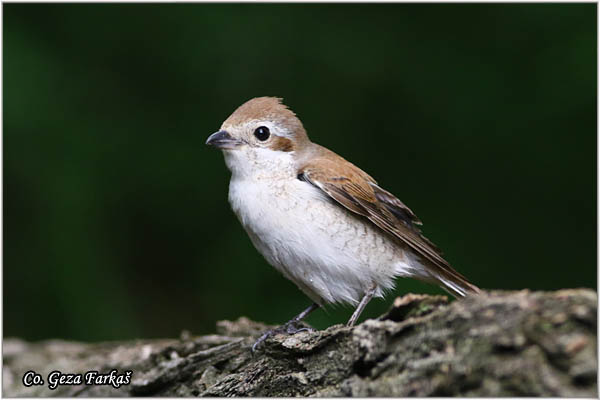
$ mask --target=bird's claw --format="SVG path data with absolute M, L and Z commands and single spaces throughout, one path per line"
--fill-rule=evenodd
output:
M 263 342 L 269 337 L 275 333 L 274 330 L 269 330 L 264 333 L 264 334 L 260 336 L 256 342 L 252 345 L 251 352 L 254 354 L 256 351 L 259 345 Z
M 312 332 L 316 331 L 314 329 L 310 327 L 306 327 L 298 328 L 296 325 L 297 322 L 293 321 L 295 322 L 288 323 L 284 325 L 285 329 L 285 332 L 291 335 L 301 332 Z
M 312 328 L 306 327 L 300 328 L 296 327 L 297 321 L 291 321 L 279 327 L 265 331 L 252 346 L 251 350 L 254 354 L 260 345 L 270 337 L 276 334 L 285 333 L 291 335 L 301 332 L 312 332 L 316 331 Z

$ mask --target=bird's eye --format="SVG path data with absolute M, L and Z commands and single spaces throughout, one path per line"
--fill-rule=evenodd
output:
M 256 137 L 258 140 L 263 141 L 264 141 L 268 139 L 270 135 L 270 132 L 268 128 L 263 126 L 259 127 L 254 131 L 255 138 Z

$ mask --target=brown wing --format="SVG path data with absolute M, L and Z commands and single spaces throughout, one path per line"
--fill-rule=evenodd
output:
M 311 160 L 299 170 L 299 176 L 320 189 L 341 205 L 353 212 L 366 218 L 386 232 L 407 245 L 431 263 L 433 269 L 432 273 L 445 287 L 455 295 L 464 295 L 468 292 L 479 292 L 478 288 L 468 282 L 466 278 L 454 270 L 443 257 L 439 249 L 425 237 L 417 227 L 421 222 L 407 206 L 390 193 L 379 187 L 376 181 L 357 167 L 331 152 L 322 157 Z

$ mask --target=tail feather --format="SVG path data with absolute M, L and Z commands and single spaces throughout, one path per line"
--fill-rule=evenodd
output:
M 451 294 L 456 297 L 463 297 L 472 294 L 480 293 L 481 291 L 479 288 L 471 283 L 464 277 L 457 272 L 451 271 L 455 273 L 449 273 L 449 271 L 442 271 L 445 272 L 438 275 L 434 275 L 434 277 L 441 287 L 445 290 Z

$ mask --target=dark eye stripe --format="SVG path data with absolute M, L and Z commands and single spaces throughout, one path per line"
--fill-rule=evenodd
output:
M 292 140 L 282 137 L 275 135 L 273 135 L 273 137 L 268 146 L 271 149 L 277 151 L 289 152 L 294 151 L 294 146 Z

